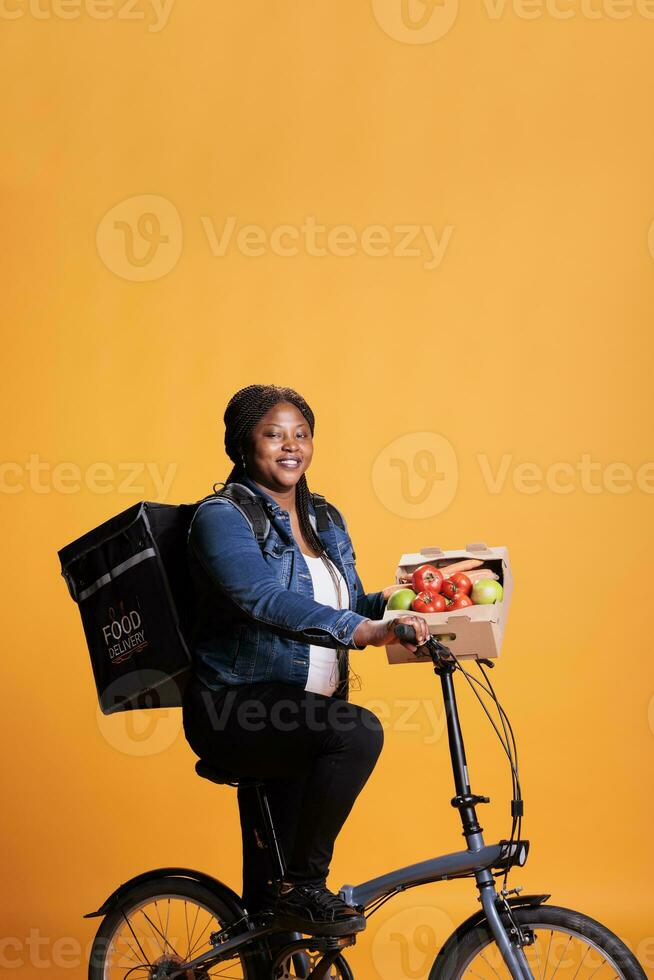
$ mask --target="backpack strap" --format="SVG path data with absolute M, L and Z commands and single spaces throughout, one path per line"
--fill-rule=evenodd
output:
M 322 532 L 327 530 L 329 525 L 329 518 L 343 530 L 346 530 L 344 519 L 340 511 L 322 495 L 317 493 L 311 493 L 316 514 L 316 521 L 318 530 Z
M 317 529 L 321 532 L 326 531 L 329 525 L 329 518 L 349 536 L 345 520 L 340 510 L 333 504 L 328 501 L 323 495 L 316 493 L 311 493 L 316 514 L 316 521 Z M 352 556 L 356 561 L 356 554 L 352 548 Z
M 242 484 L 233 482 L 224 486 L 216 495 L 228 498 L 241 512 L 250 524 L 260 547 L 265 543 L 270 529 L 270 521 L 265 511 L 265 506 L 261 497 Z

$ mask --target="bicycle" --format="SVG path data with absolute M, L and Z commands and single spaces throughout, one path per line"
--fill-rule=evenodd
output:
M 357 885 L 342 885 L 340 896 L 368 917 L 396 894 L 423 884 L 465 877 L 474 878 L 482 907 L 455 929 L 437 954 L 427 980 L 455 980 L 467 976 L 489 980 L 509 976 L 515 980 L 595 980 L 645 980 L 645 974 L 634 955 L 616 935 L 594 919 L 570 909 L 546 904 L 551 894 L 520 895 L 521 888 L 507 888 L 509 870 L 526 863 L 530 841 L 520 838 L 523 805 L 518 774 L 517 749 L 512 729 L 484 668 L 493 668 L 492 660 L 476 661 L 484 681 L 469 674 L 441 640 L 433 636 L 416 651 L 416 656 L 430 657 L 441 684 L 456 795 L 450 801 L 460 816 L 467 849 L 442 855 L 382 875 Z M 249 915 L 238 895 L 228 885 L 200 871 L 169 867 L 148 871 L 120 885 L 97 910 L 83 917 L 104 916 L 90 951 L 89 980 L 207 980 L 211 977 L 239 977 L 245 980 L 296 978 L 300 980 L 354 980 L 342 951 L 356 942 L 356 935 L 333 937 L 280 933 L 270 912 Z M 512 775 L 511 836 L 492 845 L 485 844 L 475 808 L 491 801 L 471 790 L 453 680 L 455 671 L 462 672 L 483 707 L 509 759 Z M 275 883 L 284 877 L 284 858 L 277 841 L 264 788 L 258 780 L 246 780 L 257 795 L 261 816 L 261 845 L 268 850 Z M 197 774 L 216 783 L 237 786 L 240 780 L 197 760 Z M 481 688 L 497 707 L 501 727 L 497 726 L 476 687 Z M 396 637 L 415 643 L 416 634 L 411 626 L 396 624 Z M 271 945 L 275 935 L 284 942 L 281 949 Z M 499 894 L 494 879 L 504 877 Z

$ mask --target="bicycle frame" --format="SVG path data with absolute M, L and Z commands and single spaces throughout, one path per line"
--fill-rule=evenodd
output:
M 431 859 L 396 870 L 357 885 L 343 885 L 339 894 L 350 904 L 366 908 L 378 899 L 429 882 L 457 877 L 474 875 L 480 895 L 480 900 L 493 937 L 514 980 L 533 980 L 523 949 L 513 945 L 502 922 L 498 909 L 499 900 L 491 868 L 504 868 L 510 865 L 525 865 L 529 847 L 529 841 L 502 841 L 494 845 L 485 845 L 481 827 L 477 819 L 476 804 L 490 801 L 487 797 L 474 795 L 471 790 L 453 680 L 454 658 L 450 649 L 431 636 L 426 645 L 434 666 L 434 671 L 440 678 L 446 715 L 448 737 L 456 794 L 450 803 L 459 810 L 467 849 Z M 547 896 L 532 896 L 538 902 L 543 902 Z M 512 903 L 504 901 L 505 908 Z

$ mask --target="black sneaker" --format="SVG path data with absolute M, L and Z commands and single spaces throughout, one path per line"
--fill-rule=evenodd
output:
M 328 936 L 344 936 L 364 930 L 366 926 L 366 918 L 323 885 L 308 885 L 296 884 L 289 890 L 279 895 L 273 907 L 276 926 L 286 929 L 313 935 Z

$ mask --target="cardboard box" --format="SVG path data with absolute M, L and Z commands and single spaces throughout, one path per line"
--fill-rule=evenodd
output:
M 507 547 L 489 547 L 483 542 L 467 544 L 465 550 L 455 551 L 443 551 L 437 547 L 425 547 L 418 553 L 408 553 L 401 557 L 396 573 L 396 582 L 401 582 L 401 573 L 410 573 L 420 565 L 428 563 L 440 569 L 457 561 L 469 558 L 479 560 L 498 575 L 503 588 L 503 600 L 497 604 L 477 605 L 452 612 L 422 614 L 429 625 L 430 633 L 447 645 L 458 659 L 491 659 L 499 656 L 512 592 L 512 578 Z M 385 647 L 389 664 L 404 663 L 432 663 L 429 657 L 417 657 L 399 643 Z M 387 609 L 382 619 L 389 620 L 406 614 L 400 611 Z

